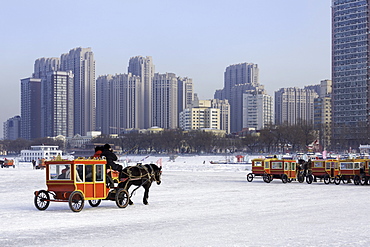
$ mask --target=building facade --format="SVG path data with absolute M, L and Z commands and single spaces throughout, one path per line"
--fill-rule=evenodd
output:
M 174 129 L 178 127 L 178 81 L 176 75 L 173 73 L 169 73 L 163 74 L 155 73 L 153 81 L 153 118 L 152 120 L 153 126 L 169 129 Z
M 140 128 L 148 128 L 152 126 L 152 120 L 153 96 L 152 94 L 153 80 L 155 69 L 152 58 L 151 56 L 144 57 L 140 56 L 132 57 L 129 61 L 128 72 L 135 76 L 139 76 L 141 79 L 141 96 L 142 102 L 139 107 L 143 110 L 139 111 L 142 116 L 138 117 L 144 121 L 139 123 Z
M 331 146 L 331 139 L 332 109 L 331 103 L 332 95 L 332 80 L 323 80 L 320 84 L 320 90 L 319 97 L 314 99 L 314 128 L 319 132 L 320 142 L 321 146 L 325 149 Z
M 139 129 L 144 121 L 142 113 L 143 109 L 141 88 L 142 86 L 140 76 L 135 76 L 129 73 L 125 74 L 99 76 L 97 80 L 97 107 L 96 105 L 97 113 L 96 112 L 97 120 L 97 126 L 103 134 L 119 134 L 123 133 L 125 129 Z
M 295 125 L 303 121 L 309 124 L 314 124 L 314 99 L 318 97 L 317 93 L 311 89 L 287 88 L 282 88 L 275 92 L 275 124 L 279 125 L 286 124 L 291 125 Z
M 21 117 L 19 116 L 15 116 L 11 118 L 9 118 L 5 123 L 4 121 L 3 130 L 4 140 L 15 140 L 21 137 Z
M 184 78 L 178 77 L 178 111 L 179 113 L 183 111 L 185 109 L 190 107 L 194 99 L 193 83 L 191 78 L 187 78 L 187 77 Z
M 91 48 L 82 48 L 80 47 L 72 49 L 67 53 L 61 55 L 60 66 L 60 71 L 71 71 L 74 75 L 74 134 L 86 135 L 87 132 L 95 130 L 95 64 L 94 55 Z
M 332 103 L 332 130 L 333 142 L 338 148 L 345 147 L 356 147 L 360 144 L 368 143 L 369 135 L 369 127 L 370 113 L 369 115 L 370 99 L 369 89 L 370 83 L 369 56 L 370 49 L 369 27 L 370 19 L 369 0 L 332 0 L 332 82 L 333 86 Z
M 226 134 L 230 134 L 230 105 L 228 102 L 228 100 L 212 99 L 211 102 L 211 107 L 220 110 L 220 130 L 224 130 Z
M 35 78 L 26 78 L 21 80 L 21 137 L 25 139 L 30 140 L 41 137 L 41 79 Z
M 224 94 L 226 99 L 230 100 L 232 96 L 231 91 L 233 87 L 239 84 L 249 84 L 254 87 L 260 86 L 259 85 L 259 71 L 258 66 L 257 64 L 249 63 L 239 63 L 241 64 L 236 64 L 228 66 L 225 71 L 224 74 Z
M 255 92 L 264 93 L 264 88 L 259 82 L 259 69 L 257 64 L 249 63 L 241 63 L 228 66 L 224 73 L 224 88 L 221 90 L 216 90 L 214 97 L 216 99 L 227 99 L 230 105 L 230 132 L 235 133 L 240 132 L 243 128 L 243 94 L 249 92 Z
M 52 71 L 47 74 L 46 78 L 42 79 L 41 86 L 41 135 L 44 137 L 55 137 L 59 135 L 67 137 L 72 137 L 74 134 L 73 128 L 74 120 L 74 94 L 73 87 L 74 85 L 73 80 L 74 76 L 72 72 L 56 71 Z
M 253 128 L 257 130 L 260 130 L 274 123 L 273 114 L 273 101 L 271 96 L 263 93 L 260 94 L 255 92 L 243 93 L 243 129 L 249 128 Z

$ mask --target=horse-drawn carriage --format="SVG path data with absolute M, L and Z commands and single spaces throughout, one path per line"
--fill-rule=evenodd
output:
M 50 202 L 68 202 L 71 210 L 75 212 L 80 212 L 84 206 L 84 200 L 88 200 L 89 204 L 93 207 L 97 207 L 101 202 L 101 200 L 110 200 L 115 201 L 117 206 L 124 209 L 129 203 L 129 195 L 126 190 L 118 187 L 111 189 L 106 184 L 106 160 L 84 159 L 77 159 L 75 160 L 60 160 L 46 161 L 46 184 L 49 189 L 45 190 L 35 191 L 34 203 L 37 209 L 44 210 L 48 208 Z
M 343 160 L 338 160 L 339 166 L 339 172 L 337 176 L 336 175 L 334 183 L 338 185 L 341 183 L 339 182 L 345 183 L 343 184 L 348 183 L 352 180 L 355 185 L 359 184 L 364 185 L 368 183 L 369 173 L 369 160 L 361 159 L 347 159 Z
M 313 181 L 317 181 L 318 177 L 321 181 L 323 179 L 325 184 L 334 183 L 336 175 L 337 177 L 339 173 L 339 164 L 338 160 L 325 160 L 321 159 L 319 160 L 314 160 L 309 162 L 307 162 L 311 164 L 309 165 L 306 177 L 306 182 L 310 185 Z
M 75 212 L 80 212 L 83 208 L 86 199 L 92 207 L 96 207 L 100 204 L 102 200 L 108 200 L 115 201 L 118 208 L 125 208 L 128 204 L 132 204 L 131 197 L 135 190 L 141 186 L 144 187 L 145 191 L 143 200 L 144 204 L 148 204 L 147 200 L 150 186 L 153 181 L 156 181 L 159 185 L 161 181 L 161 167 L 152 164 L 148 165 L 139 164 L 135 166 L 126 167 L 122 172 L 121 177 L 117 171 L 106 169 L 106 160 L 102 159 L 86 159 L 64 160 L 60 159 L 45 162 L 46 168 L 46 180 L 47 190 L 35 191 L 34 203 L 37 209 L 44 210 L 48 208 L 50 202 L 68 202 L 71 210 Z M 131 185 L 139 186 L 130 194 L 128 192 Z M 113 180 L 114 185 L 108 183 Z
M 255 176 L 262 176 L 264 182 L 269 183 L 275 178 L 281 179 L 283 183 L 289 183 L 294 180 L 298 180 L 301 184 L 304 180 L 304 177 L 297 170 L 297 163 L 295 160 L 291 159 L 265 158 L 267 159 L 259 158 L 252 160 L 252 172 L 247 175 L 247 181 L 251 182 Z

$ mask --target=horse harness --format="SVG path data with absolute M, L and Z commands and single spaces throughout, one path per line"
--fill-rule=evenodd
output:
M 133 190 L 131 194 L 132 195 L 139 187 L 144 185 L 152 179 L 157 182 L 157 178 L 156 180 L 154 169 L 150 166 L 151 165 L 147 166 L 140 164 L 135 165 L 137 166 L 133 166 L 127 167 L 127 172 L 123 171 L 122 170 L 122 174 L 124 174 L 128 177 L 126 178 L 121 178 L 121 182 L 124 182 L 128 180 L 130 181 L 130 180 L 134 181 L 135 180 L 143 180 L 144 178 L 144 181 Z M 138 168 L 139 174 L 140 175 L 133 175 L 131 169 L 133 169 L 134 168 Z M 143 169 L 147 172 L 143 174 L 142 169 Z M 126 187 L 128 183 L 127 183 L 125 187 Z

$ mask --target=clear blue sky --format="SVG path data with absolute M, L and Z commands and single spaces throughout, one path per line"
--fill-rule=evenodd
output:
M 323 79 L 330 79 L 331 75 L 331 0 L 185 0 L 181 1 L 169 0 L 108 0 L 104 1 L 90 0 L 14 0 L 0 2 L 0 29 L 1 33 L 0 58 L 0 84 L 2 91 L 2 105 L 0 113 L 0 123 L 20 113 L 20 79 L 31 76 L 35 59 L 42 57 L 57 57 L 75 47 L 91 47 L 94 53 L 96 62 L 96 77 L 105 74 L 126 73 L 129 58 L 137 55 L 153 57 L 156 71 L 160 73 L 171 72 L 183 77 L 189 77 L 193 79 L 195 91 L 201 99 L 212 98 L 215 90 L 223 88 L 223 74 L 226 67 L 232 64 L 247 62 L 259 64 L 261 82 L 270 95 L 282 87 L 300 87 L 317 84 Z

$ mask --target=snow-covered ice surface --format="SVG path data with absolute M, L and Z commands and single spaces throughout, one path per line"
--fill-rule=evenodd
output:
M 177 158 L 175 162 L 168 161 L 168 157 L 163 157 L 163 172 L 161 185 L 152 184 L 148 206 L 142 204 L 143 189 L 139 189 L 133 197 L 134 205 L 121 209 L 116 206 L 114 201 L 102 201 L 99 207 L 93 208 L 86 202 L 83 210 L 79 213 L 72 212 L 67 203 L 51 202 L 49 208 L 44 211 L 37 210 L 34 205 L 34 191 L 45 189 L 45 172 L 41 170 L 33 170 L 30 164 L 21 164 L 17 167 L 0 169 L 0 222 L 1 226 L 0 246 L 370 246 L 369 230 L 370 222 L 369 212 L 370 186 L 357 186 L 352 184 L 328 185 L 319 182 L 311 184 L 294 182 L 285 185 L 279 180 L 275 180 L 268 184 L 257 178 L 250 183 L 246 181 L 246 165 L 211 165 L 208 161 L 220 158 L 207 156 L 186 156 Z M 146 161 L 156 162 L 159 157 L 148 157 Z M 141 157 L 127 157 L 133 160 Z

